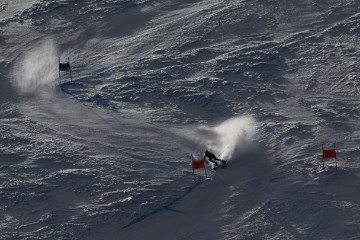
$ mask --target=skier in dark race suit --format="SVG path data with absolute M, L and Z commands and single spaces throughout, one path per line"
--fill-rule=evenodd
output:
M 206 149 L 204 157 L 204 161 L 208 164 L 209 163 L 206 159 L 207 157 L 209 161 L 214 163 L 216 167 L 219 163 L 223 162 L 221 163 L 225 164 L 227 162 L 224 160 L 222 160 L 216 157 L 215 154 L 212 153 L 207 150 Z M 219 162 L 216 162 L 217 161 Z

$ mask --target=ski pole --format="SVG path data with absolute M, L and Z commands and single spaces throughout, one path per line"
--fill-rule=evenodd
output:
M 218 156 L 218 158 L 229 148 L 229 144 Z

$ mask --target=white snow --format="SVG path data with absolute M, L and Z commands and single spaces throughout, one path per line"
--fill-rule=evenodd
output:
M 14 1 L 0 3 L 0 169 L 0 239 L 300 239 L 360 239 L 359 184 L 360 118 L 359 71 L 360 2 L 356 0 L 328 1 L 321 0 L 187 1 L 124 1 L 106 0 Z M 195 170 L 196 182 L 191 167 L 191 154 L 197 159 L 206 148 L 228 161 L 228 167 L 214 171 L 206 165 L 207 179 L 202 169 Z M 61 71 L 62 85 L 58 86 L 58 57 L 65 61 L 70 58 L 74 82 L 65 82 L 68 74 Z M 332 149 L 334 142 L 338 159 L 326 159 L 322 169 L 322 146 Z

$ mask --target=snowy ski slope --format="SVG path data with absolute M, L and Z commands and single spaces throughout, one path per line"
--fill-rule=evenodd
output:
M 266 239 L 360 239 L 359 179 L 360 117 L 359 43 L 360 29 L 360 2 L 356 0 L 263 0 L 213 1 L 189 0 L 179 1 L 137 0 L 131 1 L 101 0 L 2 0 L 0 7 L 0 239 L 221 239 L 225 240 Z M 197 180 L 192 182 L 191 154 L 198 157 L 207 148 L 230 162 L 228 167 L 214 171 L 207 165 L 208 180 L 200 170 L 196 172 Z M 70 57 L 74 82 L 66 82 L 67 73 L 61 72 L 62 85 L 58 85 L 58 57 L 64 62 Z M 338 172 L 333 159 L 327 159 L 323 170 L 321 147 L 330 148 L 336 143 Z

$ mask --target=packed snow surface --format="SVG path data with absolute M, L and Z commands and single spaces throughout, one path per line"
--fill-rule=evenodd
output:
M 359 161 L 360 143 L 360 70 L 359 66 L 360 0 L 258 0 L 218 1 L 98 0 L 1 0 L 0 6 L 0 239 L 218 239 L 229 240 L 258 239 L 360 239 L 360 165 Z M 206 166 L 206 178 L 203 169 L 195 170 L 195 182 L 190 159 L 199 159 L 206 148 L 229 162 L 227 167 L 214 171 L 210 165 Z M 58 72 L 59 59 L 64 63 L 71 60 L 73 82 L 68 72 Z M 325 159 L 323 169 L 322 148 L 337 150 L 337 159 Z

